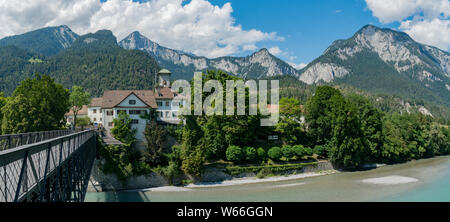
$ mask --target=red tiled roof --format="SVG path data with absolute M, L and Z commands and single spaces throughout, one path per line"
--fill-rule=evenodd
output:
M 154 92 L 150 90 L 113 90 L 109 91 L 105 91 L 103 96 L 102 103 L 102 108 L 112 108 L 118 105 L 129 96 L 129 95 L 134 94 L 145 103 L 149 106 L 153 108 L 157 108 Z
M 102 105 L 103 98 L 92 98 L 89 107 L 101 107 Z
M 84 105 L 81 110 L 78 111 L 77 115 L 88 115 L 88 106 Z M 69 112 L 64 115 L 68 116 L 72 116 L 74 115 L 73 108 L 71 108 Z
M 156 99 L 172 99 L 174 98 L 174 94 L 170 88 L 164 87 L 158 87 L 156 91 L 157 91 Z

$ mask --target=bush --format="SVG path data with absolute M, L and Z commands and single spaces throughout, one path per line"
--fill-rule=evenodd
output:
M 325 157 L 326 155 L 326 150 L 324 146 L 318 145 L 314 147 L 313 153 L 319 155 L 317 156 L 321 156 Z
M 300 157 L 298 158 L 303 158 L 301 157 L 305 156 L 304 147 L 303 145 L 295 145 L 294 147 L 293 145 L 293 150 L 295 154 L 295 156 Z
M 288 160 L 294 157 L 295 155 L 295 153 L 292 146 L 286 145 L 285 145 L 281 148 L 282 156 Z
M 280 148 L 278 147 L 271 147 L 273 148 L 269 149 L 268 154 L 269 158 L 273 160 L 279 160 L 282 156 L 282 152 Z
M 266 158 L 266 154 L 265 150 L 261 147 L 257 149 L 257 155 L 259 160 L 265 160 Z
M 253 162 L 256 161 L 257 157 L 257 152 L 255 148 L 251 147 L 245 147 L 244 150 L 244 157 L 245 161 L 249 162 Z
M 226 156 L 229 161 L 238 162 L 242 160 L 242 151 L 240 147 L 236 146 L 229 146 L 226 152 Z
M 313 154 L 313 150 L 311 148 L 307 147 L 305 147 L 303 152 L 305 156 L 312 156 Z
M 287 172 L 295 170 L 301 170 L 306 166 L 317 166 L 317 162 L 311 162 L 309 163 L 303 163 L 289 164 L 279 165 L 269 166 L 265 165 L 261 166 L 254 166 L 244 167 L 238 166 L 226 167 L 225 172 L 230 175 L 234 176 L 239 175 L 243 173 L 253 173 L 258 175 L 256 176 L 260 178 L 269 175 L 279 175 L 284 173 Z

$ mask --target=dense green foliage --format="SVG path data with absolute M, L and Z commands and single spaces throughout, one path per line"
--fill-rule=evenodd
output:
M 367 99 L 353 94 L 346 98 L 337 90 L 326 86 L 317 88 L 316 94 L 308 100 L 306 120 L 308 125 L 309 144 L 315 146 L 317 154 L 329 157 L 332 162 L 338 166 L 345 167 L 358 167 L 365 163 L 381 162 L 394 163 L 438 155 L 448 154 L 448 137 L 447 128 L 442 126 L 431 118 L 420 113 L 406 114 L 393 113 L 385 116 L 380 110 L 375 108 Z M 323 150 L 327 151 L 326 156 Z
M 111 130 L 112 135 L 118 140 L 126 144 L 132 144 L 136 139 L 135 140 L 136 129 L 132 129 L 132 120 L 128 114 L 124 111 L 120 111 L 122 112 L 119 112 L 118 117 L 113 120 L 114 127 Z
M 267 153 L 268 157 L 273 160 L 277 160 L 282 159 L 280 158 L 284 155 L 283 154 L 281 150 L 281 148 L 277 147 L 273 147 L 269 149 Z
M 305 135 L 305 131 L 304 126 L 301 119 L 302 113 L 302 109 L 299 101 L 293 98 L 282 98 L 279 103 L 280 103 L 280 119 L 278 123 L 275 128 L 275 132 L 279 133 L 282 137 L 283 142 L 292 145 L 304 142 Z
M 46 75 L 41 76 L 37 75 L 35 79 L 26 79 L 16 88 L 12 96 L 7 99 L 3 107 L 1 112 L 3 116 L 1 129 L 3 134 L 21 133 L 61 129 L 64 124 L 64 115 L 69 109 L 69 91 L 65 89 L 59 84 L 55 83 L 53 79 Z
M 139 161 L 141 157 L 139 153 L 131 149 L 130 145 L 105 145 L 100 137 L 97 141 L 97 145 L 99 152 L 100 156 L 105 160 L 99 166 L 100 170 L 107 174 L 113 174 L 117 176 L 119 180 L 124 182 L 127 179 L 132 176 L 144 175 L 152 172 L 151 167 L 143 161 Z
M 163 161 L 163 154 L 164 144 L 166 139 L 167 133 L 165 129 L 161 126 L 156 123 L 156 121 L 151 121 L 151 122 L 147 124 L 144 134 L 146 143 L 147 144 L 146 151 L 144 155 L 145 161 L 152 166 L 156 166 L 160 165 Z
M 231 146 L 227 149 L 226 154 L 226 156 L 229 161 L 238 162 L 240 162 L 242 159 L 243 153 L 241 148 L 237 146 Z
M 199 175 L 202 167 L 202 163 L 207 160 L 210 161 L 225 159 L 226 157 L 227 148 L 234 145 L 242 147 L 250 146 L 254 145 L 255 140 L 266 135 L 268 129 L 260 128 L 260 116 L 238 115 L 237 114 L 232 116 L 220 115 L 185 116 L 186 123 L 183 128 L 181 145 L 182 147 L 182 167 L 185 173 Z M 221 82 L 224 87 L 226 84 L 226 80 L 237 80 L 239 79 L 220 71 L 208 71 L 202 78 L 203 84 L 209 80 L 217 80 Z M 203 100 L 212 93 L 202 93 Z M 194 94 L 194 89 L 190 91 Z M 194 105 L 190 106 L 193 110 Z M 225 114 L 225 106 L 223 111 Z M 248 108 L 245 110 L 248 112 Z
M 0 135 L 2 134 L 1 123 L 3 118 L 2 109 L 4 105 L 5 105 L 7 101 L 2 92 L 0 92 Z

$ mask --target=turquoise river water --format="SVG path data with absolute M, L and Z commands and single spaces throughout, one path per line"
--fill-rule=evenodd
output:
M 324 201 L 334 202 L 339 201 L 367 201 L 398 202 L 411 201 L 416 202 L 437 201 L 450 202 L 450 157 L 446 156 L 410 162 L 405 164 L 391 165 L 372 170 L 355 172 L 346 172 L 317 177 L 273 182 L 241 185 L 201 188 L 185 188 L 178 191 L 156 191 L 140 192 L 136 191 L 118 192 L 88 192 L 85 201 L 90 202 L 115 202 L 119 201 L 130 202 L 205 202 L 233 202 L 237 201 L 248 202 L 264 202 L 305 201 L 309 202 Z M 380 184 L 374 183 L 367 183 L 367 179 L 394 178 L 406 179 L 406 182 L 388 180 L 389 183 Z

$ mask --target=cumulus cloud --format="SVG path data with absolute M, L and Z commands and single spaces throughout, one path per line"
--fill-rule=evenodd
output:
M 401 22 L 400 29 L 408 33 L 411 37 L 420 42 L 438 47 L 445 50 L 449 50 L 450 46 L 450 42 L 449 38 L 450 34 L 450 1 L 446 0 L 366 0 L 368 8 L 372 11 L 373 15 L 379 19 L 383 23 Z
M 404 30 L 410 35 L 417 41 L 432 45 L 445 50 L 450 50 L 450 20 L 432 19 L 434 20 L 426 20 L 417 22 L 410 20 L 401 23 L 400 29 Z
M 230 3 L 226 3 L 222 7 L 214 5 L 205 0 L 192 0 L 188 2 L 181 0 L 153 0 L 143 3 L 119 0 L 109 0 L 103 3 L 98 0 L 24 0 L 18 1 L 0 0 L 0 38 L 11 35 L 18 34 L 47 26 L 67 25 L 79 34 L 83 34 L 101 29 L 107 29 L 112 30 L 119 40 L 136 30 L 157 42 L 168 47 L 177 49 L 208 57 L 219 57 L 256 49 L 256 44 L 263 41 L 280 41 L 285 40 L 274 32 L 264 32 L 256 29 L 244 30 L 240 24 L 236 24 L 232 14 L 233 10 Z

